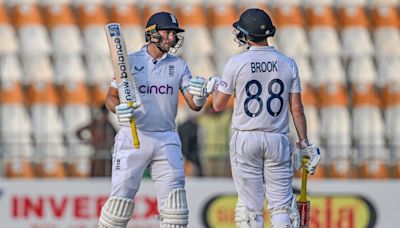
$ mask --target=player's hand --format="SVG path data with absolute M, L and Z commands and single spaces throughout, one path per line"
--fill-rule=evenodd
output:
M 221 79 L 220 77 L 212 77 L 208 80 L 206 88 L 206 92 L 209 94 L 213 94 L 218 87 L 219 83 L 220 83 Z
M 208 80 L 204 78 L 200 77 L 194 77 L 189 80 L 189 89 L 188 89 L 190 94 L 201 97 L 207 97 L 208 95 L 213 93 L 217 87 L 221 79 L 218 77 L 212 77 Z
M 133 102 L 132 105 L 130 105 L 126 103 L 122 103 L 120 104 L 115 107 L 116 114 L 118 118 L 119 122 L 130 122 L 130 121 L 134 115 L 134 109 L 136 109 L 141 106 L 140 105 L 139 103 Z
M 195 96 L 202 97 L 206 97 L 208 96 L 207 89 L 207 81 L 205 78 L 199 77 L 192 77 L 189 81 L 189 85 L 188 89 L 189 93 Z
M 320 161 L 320 150 L 317 146 L 313 144 L 308 142 L 308 140 L 304 140 L 295 144 L 299 148 L 298 152 L 295 152 L 294 157 L 294 168 L 297 170 L 301 169 L 302 165 L 302 158 L 307 158 L 308 160 L 305 166 L 306 169 L 309 174 L 313 175 Z

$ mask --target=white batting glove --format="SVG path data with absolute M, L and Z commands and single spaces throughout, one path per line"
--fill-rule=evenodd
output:
M 130 107 L 130 105 L 126 103 L 122 103 L 116 106 L 115 109 L 116 114 L 119 122 L 130 122 L 130 121 L 134 115 L 134 109 L 136 109 L 141 106 L 140 105 L 140 104 L 134 102 Z
M 199 77 L 192 77 L 189 81 L 189 85 L 188 89 L 189 93 L 195 96 L 202 97 L 206 97 L 208 96 L 207 89 L 207 81 L 205 78 Z
M 189 86 L 188 90 L 190 94 L 200 97 L 207 97 L 208 95 L 213 93 L 217 87 L 221 79 L 218 77 L 211 77 L 208 81 L 204 78 L 200 77 L 194 77 L 189 80 Z
M 294 155 L 294 168 L 299 171 L 302 167 L 302 157 L 306 157 L 308 160 L 305 167 L 308 173 L 312 175 L 315 173 L 316 168 L 318 165 L 320 161 L 320 150 L 317 146 L 313 144 L 308 142 L 308 140 L 303 140 L 300 142 L 296 143 L 296 145 L 299 149 Z
M 221 79 L 220 77 L 211 77 L 208 81 L 207 83 L 206 90 L 208 94 L 213 94 L 218 87 L 219 83 L 220 83 Z

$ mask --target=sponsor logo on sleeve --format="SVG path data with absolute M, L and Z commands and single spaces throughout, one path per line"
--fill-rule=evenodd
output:
M 225 81 L 221 80 L 219 83 L 218 87 L 225 88 L 227 87 L 227 83 Z

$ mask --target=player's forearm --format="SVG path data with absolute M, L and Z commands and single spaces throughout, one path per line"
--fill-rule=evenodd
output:
M 114 113 L 115 113 L 115 108 L 119 103 L 119 99 L 117 99 L 113 97 L 114 98 L 110 98 L 106 99 L 106 102 L 105 103 L 108 110 Z
M 108 110 L 114 113 L 115 113 L 115 108 L 120 102 L 118 95 L 118 90 L 115 88 L 110 88 L 108 92 L 105 100 L 105 104 Z
M 213 108 L 216 112 L 220 112 L 224 110 L 229 100 L 230 96 L 231 95 L 225 94 L 219 91 L 215 91 L 212 97 L 212 100 Z
M 299 141 L 301 141 L 305 139 L 307 139 L 307 130 L 306 117 L 305 117 L 303 105 L 299 104 L 292 108 L 291 110 L 294 123 L 297 132 L 298 138 L 299 136 Z
M 195 99 L 197 98 L 193 98 L 195 97 L 189 93 L 185 93 L 184 95 L 187 105 L 188 103 L 189 108 L 193 110 L 194 111 L 200 111 L 204 105 L 204 103 L 202 104 L 197 104 L 196 106 L 194 99 Z M 205 97 L 204 99 L 206 99 Z

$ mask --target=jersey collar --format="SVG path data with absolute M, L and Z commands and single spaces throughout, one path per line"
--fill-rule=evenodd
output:
M 268 50 L 275 51 L 275 47 L 273 46 L 252 46 L 248 49 L 251 50 Z
M 141 49 L 142 53 L 143 51 L 147 59 L 152 61 L 155 59 L 148 53 L 147 48 L 148 50 L 148 45 L 144 45 Z M 169 54 L 168 53 L 164 53 L 161 58 L 157 59 L 157 61 L 160 61 L 167 58 Z

